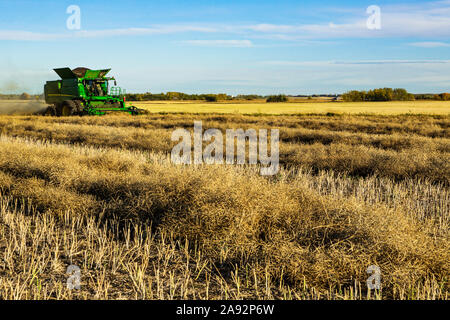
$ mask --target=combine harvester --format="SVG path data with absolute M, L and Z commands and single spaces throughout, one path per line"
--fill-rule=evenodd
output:
M 125 100 L 125 91 L 117 86 L 115 78 L 105 76 L 111 69 L 93 70 L 81 67 L 72 70 L 69 68 L 59 68 L 54 70 L 63 80 L 47 81 L 44 87 L 45 101 L 49 106 L 44 113 L 45 115 L 56 116 L 89 115 L 103 115 L 109 112 L 126 112 L 132 115 L 145 113 L 145 110 L 139 109 L 133 106 L 127 106 Z M 114 86 L 110 87 L 110 81 L 114 81 Z

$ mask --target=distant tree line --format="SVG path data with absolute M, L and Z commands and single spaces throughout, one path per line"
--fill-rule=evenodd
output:
M 355 90 L 347 92 L 342 95 L 342 100 L 352 102 L 369 101 L 408 101 L 415 100 L 415 96 L 413 94 L 409 93 L 404 89 L 398 88 L 394 89 L 390 88 L 378 88 L 380 89 L 375 89 L 368 91 L 359 91 Z
M 154 93 L 148 93 L 132 93 L 126 94 L 126 99 L 130 101 L 157 101 L 198 100 L 202 100 L 210 102 L 230 100 L 251 100 L 264 99 L 267 97 L 255 94 L 241 95 L 233 96 L 222 93 L 216 94 L 188 94 L 180 92 Z M 0 100 L 33 100 L 44 99 L 44 94 L 36 95 L 31 95 L 27 93 L 23 93 L 21 94 L 0 94 Z
M 287 96 L 282 94 L 278 95 L 274 95 L 270 96 L 266 99 L 266 102 L 270 103 L 279 102 L 287 102 L 288 100 Z
M 253 94 L 244 95 L 240 94 L 242 95 L 238 95 L 234 97 L 233 98 L 233 99 L 238 100 L 252 100 L 263 99 L 266 97 L 264 96 Z
M 439 94 L 415 94 L 415 99 L 418 100 L 431 100 L 446 101 L 450 101 L 450 93 L 443 93 Z
M 414 94 L 415 98 L 415 100 L 436 100 L 435 94 Z
M 442 94 L 438 94 L 434 95 L 434 100 L 449 101 L 450 101 L 450 93 L 440 93 Z
M 321 97 L 336 98 L 340 96 L 337 94 L 315 94 L 311 95 L 296 95 L 292 97 L 310 98 L 321 98 Z
M 0 94 L 0 100 L 37 100 L 45 98 L 43 94 L 37 95 L 31 95 L 27 93 L 23 93 L 21 94 Z
M 310 99 L 324 97 L 334 97 L 336 100 L 340 95 L 333 94 L 327 95 L 323 94 L 319 95 L 303 95 L 287 96 L 283 94 L 266 96 L 253 94 L 231 96 L 224 93 L 214 94 L 188 94 L 180 92 L 154 93 L 134 93 L 126 94 L 126 99 L 130 101 L 155 101 L 200 100 L 211 102 L 231 100 L 266 100 L 266 102 L 284 102 L 288 101 L 288 97 L 300 97 Z M 432 94 L 428 93 L 424 94 L 413 94 L 409 93 L 404 89 L 381 88 L 367 91 L 361 91 L 353 90 L 345 93 L 341 96 L 343 101 L 352 101 L 356 102 L 367 101 L 400 101 L 425 100 L 450 101 L 450 93 Z M 44 94 L 29 94 L 24 92 L 20 94 L 0 94 L 0 100 L 40 100 L 44 99 Z
M 215 94 L 188 94 L 180 92 L 155 93 L 154 93 L 136 93 L 126 94 L 126 99 L 132 101 L 162 101 L 193 100 L 217 101 L 222 100 L 231 100 L 234 98 L 231 96 L 223 93 Z

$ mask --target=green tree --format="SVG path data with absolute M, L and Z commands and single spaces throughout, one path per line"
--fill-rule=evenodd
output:
M 208 102 L 217 102 L 217 95 L 212 94 L 208 94 L 204 96 L 204 99 Z
M 266 102 L 272 103 L 275 102 L 286 102 L 288 101 L 288 97 L 287 99 L 286 95 L 281 94 L 279 95 L 275 95 L 269 96 L 266 100 Z

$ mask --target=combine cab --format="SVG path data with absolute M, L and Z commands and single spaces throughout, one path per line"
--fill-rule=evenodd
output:
M 116 85 L 116 80 L 112 77 L 105 77 L 111 69 L 91 70 L 87 68 L 77 68 L 72 70 L 68 68 L 53 69 L 63 80 L 47 81 L 44 87 L 45 101 L 50 105 L 45 112 L 46 115 L 59 116 L 86 115 L 103 115 L 109 112 L 125 112 L 136 115 L 144 111 L 133 106 L 127 106 L 125 100 L 125 91 Z M 111 86 L 111 82 L 114 82 L 114 86 Z

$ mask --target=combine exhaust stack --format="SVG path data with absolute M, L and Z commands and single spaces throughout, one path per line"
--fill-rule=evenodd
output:
M 47 81 L 44 87 L 45 101 L 50 105 L 45 112 L 46 115 L 59 116 L 84 115 L 103 115 L 109 112 L 126 112 L 130 114 L 135 115 L 146 112 L 143 110 L 126 104 L 125 97 L 125 90 L 116 86 L 116 81 L 114 77 L 106 77 L 110 69 L 93 70 L 81 67 L 75 69 L 65 68 L 53 69 L 60 76 L 61 80 L 51 81 Z M 113 80 L 114 86 L 109 85 Z

